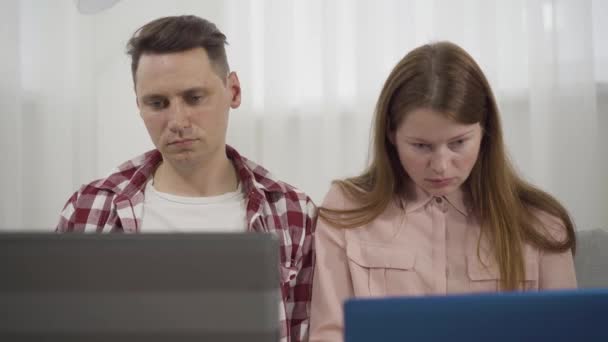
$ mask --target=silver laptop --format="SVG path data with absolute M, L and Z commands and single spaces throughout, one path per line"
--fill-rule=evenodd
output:
M 279 307 L 278 241 L 269 235 L 253 233 L 237 234 L 143 234 L 139 235 L 119 234 L 0 234 L 0 341 L 148 341 L 277 341 L 279 337 Z

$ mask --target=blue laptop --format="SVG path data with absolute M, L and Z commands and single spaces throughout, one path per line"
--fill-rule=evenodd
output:
M 403 297 L 368 299 L 352 299 L 347 301 L 344 308 L 345 320 L 345 342 L 377 341 L 456 342 L 464 341 L 521 342 L 567 341 L 608 342 L 608 289 L 596 289 L 594 290 L 579 290 L 463 295 L 420 297 Z

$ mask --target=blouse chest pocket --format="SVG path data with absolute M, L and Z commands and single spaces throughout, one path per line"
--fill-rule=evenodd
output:
M 466 266 L 467 264 L 467 273 L 470 283 L 471 292 L 494 292 L 499 290 L 500 273 L 497 263 L 486 264 L 481 261 L 477 255 L 467 255 Z
M 355 296 L 369 296 L 402 295 L 409 294 L 416 278 L 415 265 L 415 254 L 403 247 L 398 246 L 375 244 L 368 244 L 357 241 L 348 241 L 346 248 L 346 252 Z
M 500 282 L 501 278 L 498 266 L 495 262 L 490 263 L 482 263 L 477 255 L 467 255 L 467 272 L 472 292 L 492 292 L 500 290 Z M 536 290 L 539 288 L 538 273 L 538 256 L 536 252 L 526 247 L 524 254 L 524 261 L 525 273 L 524 280 L 520 286 L 520 290 Z

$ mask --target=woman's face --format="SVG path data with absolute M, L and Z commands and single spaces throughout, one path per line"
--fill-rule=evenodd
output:
M 389 138 L 396 148 L 401 164 L 414 183 L 432 196 L 442 196 L 447 195 L 459 189 L 469 176 L 478 158 L 482 136 L 482 129 L 479 123 L 471 124 L 462 124 L 456 122 L 443 113 L 426 108 L 419 108 L 406 114 L 397 129 L 391 133 Z

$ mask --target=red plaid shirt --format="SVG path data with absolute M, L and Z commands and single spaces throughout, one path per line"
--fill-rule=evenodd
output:
M 292 342 L 306 341 L 308 337 L 311 293 L 314 264 L 313 240 L 316 218 L 316 207 L 307 195 L 285 183 L 277 180 L 265 169 L 241 156 L 233 148 L 226 146 L 227 155 L 232 161 L 240 179 L 247 203 L 246 210 L 249 231 L 274 233 L 280 240 L 280 266 L 282 301 L 284 310 L 280 310 L 281 328 L 281 341 Z M 141 226 L 143 210 L 145 185 L 162 159 L 161 154 L 156 150 L 152 150 L 119 166 L 116 172 L 107 177 L 84 185 L 70 197 L 63 210 L 57 228 L 57 232 L 119 232 L 138 233 Z

